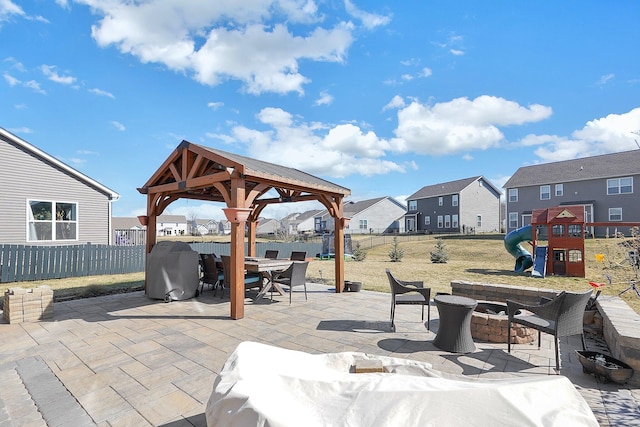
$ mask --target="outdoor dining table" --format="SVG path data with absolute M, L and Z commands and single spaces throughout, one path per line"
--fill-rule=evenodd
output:
M 283 295 L 284 291 L 281 286 L 273 281 L 273 276 L 274 272 L 278 272 L 286 270 L 291 265 L 293 261 L 286 259 L 276 259 L 252 257 L 245 257 L 245 269 L 249 272 L 258 272 L 266 274 L 268 280 L 256 297 L 255 300 L 262 298 L 268 292 L 273 288 L 281 295 Z

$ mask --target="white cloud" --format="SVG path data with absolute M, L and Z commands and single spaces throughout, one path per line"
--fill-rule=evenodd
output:
M 313 174 L 335 177 L 343 177 L 356 174 L 367 176 L 390 173 L 391 171 L 402 172 L 409 166 L 382 159 L 390 148 L 389 142 L 379 137 L 372 131 L 363 131 L 360 127 L 350 124 L 331 126 L 319 123 L 308 123 L 300 121 L 290 113 L 278 108 L 265 108 L 256 116 L 262 123 L 270 127 L 266 130 L 258 130 L 240 126 L 233 127 L 230 135 L 208 135 L 224 140 L 228 143 L 246 145 L 246 151 L 258 156 L 262 160 L 297 168 Z
M 107 98 L 115 99 L 115 96 L 111 93 L 107 91 L 102 90 L 97 88 L 92 88 L 94 89 L 89 89 L 89 92 L 99 96 L 109 97 Z
M 325 91 L 321 91 L 319 96 L 314 103 L 314 105 L 318 106 L 323 105 L 329 105 L 333 102 L 334 98 L 334 97 L 327 92 Z
M 430 106 L 415 101 L 398 111 L 398 126 L 395 132 L 397 137 L 392 142 L 396 150 L 405 152 L 410 151 L 423 154 L 442 155 L 472 150 L 484 150 L 497 145 L 504 139 L 499 127 L 535 122 L 548 118 L 551 114 L 551 108 L 536 104 L 526 107 L 521 106 L 515 102 L 496 97 L 484 95 L 471 100 L 464 98 L 458 98 L 451 101 Z
M 31 89 L 37 93 L 44 94 L 46 94 L 46 91 L 41 88 L 39 83 L 33 80 L 29 80 L 31 81 L 24 82 L 23 85 L 28 88 Z
M 366 28 L 371 29 L 380 26 L 387 25 L 391 20 L 391 16 L 387 16 L 370 13 L 363 11 L 359 9 L 349 0 L 344 0 L 346 11 L 352 16 L 360 20 Z
M 600 85 L 604 85 L 606 84 L 615 77 L 615 74 L 609 74 L 605 75 L 602 75 L 597 84 Z
M 48 79 L 57 83 L 68 85 L 73 84 L 77 78 L 70 76 L 63 76 L 59 75 L 57 71 L 55 66 L 45 65 L 40 66 L 42 72 Z
M 450 49 L 449 51 L 452 55 L 456 56 L 460 56 L 464 55 L 465 52 L 461 50 L 457 49 Z
M 12 87 L 20 84 L 21 82 L 20 80 L 14 77 L 7 73 L 4 73 L 3 76 L 6 82 Z
M 173 70 L 190 75 L 199 82 L 213 86 L 230 79 L 242 81 L 246 92 L 256 94 L 265 92 L 286 93 L 291 92 L 304 93 L 303 86 L 310 81 L 299 69 L 300 61 L 305 60 L 342 63 L 353 40 L 354 25 L 349 22 L 340 22 L 331 27 L 320 26 L 325 15 L 317 9 L 316 2 L 305 0 L 248 0 L 240 2 L 229 0 L 206 2 L 171 0 L 151 2 L 76 0 L 89 6 L 101 18 L 92 28 L 92 36 L 101 47 L 115 46 L 122 52 L 135 56 L 142 62 L 160 63 Z M 359 15 L 366 26 L 378 26 L 385 22 L 385 17 L 363 13 Z
M 10 0 L 0 0 L 0 24 L 3 22 L 8 21 L 11 17 L 15 15 L 20 16 L 24 16 L 26 15 L 23 9 L 19 6 L 14 3 Z
M 567 138 L 550 135 L 545 135 L 537 137 L 529 135 L 524 139 L 525 142 L 532 141 L 538 141 L 541 146 L 535 150 L 535 154 L 546 162 L 564 160 L 636 149 L 638 148 L 635 142 L 637 136 L 634 132 L 640 131 L 640 108 L 636 108 L 626 113 L 620 114 L 613 114 L 587 122 L 583 128 L 575 131 L 571 134 L 571 138 Z
M 394 96 L 390 102 L 383 107 L 383 111 L 391 109 L 398 109 L 406 106 L 406 104 L 404 100 L 401 96 L 397 95 L 395 96 Z
M 429 77 L 432 75 L 432 71 L 430 68 L 426 67 L 424 67 L 420 75 L 418 76 L 423 77 Z
M 224 103 L 222 102 L 210 102 L 206 105 L 210 108 L 214 110 L 217 110 L 223 106 L 224 106 Z
M 119 131 L 125 131 L 126 129 L 126 127 L 124 125 L 117 121 L 111 121 L 111 124 Z

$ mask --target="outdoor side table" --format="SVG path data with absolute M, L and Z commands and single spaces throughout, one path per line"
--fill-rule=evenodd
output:
M 467 353 L 475 351 L 476 348 L 472 338 L 470 326 L 473 311 L 477 304 L 477 301 L 466 297 L 447 295 L 437 295 L 434 299 L 436 305 L 439 313 L 439 325 L 436 337 L 432 343 L 437 347 L 446 351 L 458 353 Z

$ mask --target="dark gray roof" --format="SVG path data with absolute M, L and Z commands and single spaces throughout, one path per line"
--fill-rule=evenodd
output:
M 476 176 L 449 182 L 440 183 L 423 187 L 419 190 L 407 198 L 407 200 L 412 200 L 421 199 L 460 193 L 463 190 L 474 182 L 481 180 L 494 190 L 498 194 L 502 193 L 494 185 L 482 176 Z
M 512 188 L 548 184 L 626 176 L 640 174 L 640 150 L 627 151 L 602 155 L 549 163 L 520 167 L 504 185 L 503 188 Z

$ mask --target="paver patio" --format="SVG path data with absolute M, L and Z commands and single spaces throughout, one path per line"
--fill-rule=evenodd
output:
M 145 426 L 206 426 L 204 410 L 215 379 L 230 354 L 240 342 L 249 340 L 312 353 L 353 351 L 425 361 L 440 371 L 478 378 L 504 378 L 518 376 L 556 375 L 552 340 L 543 334 L 542 350 L 538 350 L 536 343 L 516 345 L 511 354 L 506 353 L 506 344 L 476 342 L 477 351 L 467 354 L 451 354 L 438 349 L 432 343 L 438 327 L 438 311 L 433 305 L 430 333 L 420 319 L 420 307 L 399 307 L 396 313 L 396 332 L 391 332 L 389 322 L 390 294 L 365 291 L 337 294 L 326 285 L 309 284 L 309 300 L 305 303 L 302 291 L 294 291 L 292 305 L 288 305 L 288 296 L 275 296 L 273 302 L 266 298 L 256 303 L 246 298 L 245 319 L 230 320 L 228 298 L 221 299 L 209 291 L 195 299 L 165 303 L 147 298 L 142 292 L 54 303 L 54 320 L 34 323 L 0 324 L 1 347 L 0 354 L 0 425 L 41 426 L 52 425 Z M 561 341 L 562 375 L 567 376 L 584 397 L 602 426 L 640 426 L 640 390 L 612 383 L 600 384 L 593 375 L 584 374 L 574 351 L 580 347 L 579 336 Z M 598 341 L 587 339 L 588 350 L 598 350 Z

